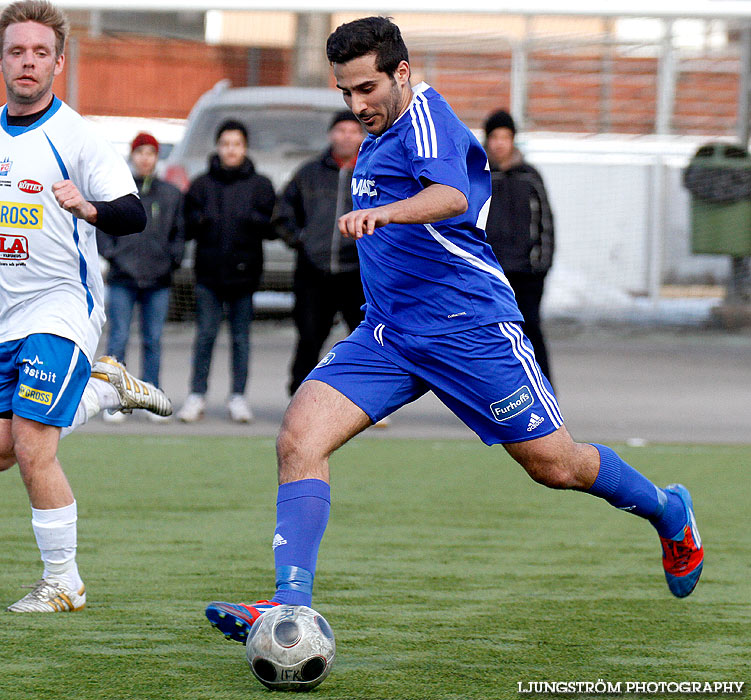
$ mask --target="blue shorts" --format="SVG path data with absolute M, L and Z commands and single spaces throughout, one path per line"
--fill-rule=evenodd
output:
M 26 338 L 0 343 L 0 417 L 10 417 L 10 413 L 48 425 L 64 427 L 71 425 L 90 375 L 91 367 L 87 358 L 73 341 L 55 335 L 45 334 L 32 334 Z
M 334 346 L 306 378 L 324 382 L 341 392 L 365 412 L 374 423 L 430 390 L 487 444 L 520 442 L 541 437 L 557 430 L 563 421 L 552 387 L 537 365 L 531 345 L 517 323 L 505 322 L 438 336 L 421 336 L 402 333 L 364 321 L 349 337 Z

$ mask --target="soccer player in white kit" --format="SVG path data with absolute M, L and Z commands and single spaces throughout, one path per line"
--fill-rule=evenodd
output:
M 138 406 L 125 400 L 136 388 L 162 404 L 150 410 L 171 411 L 167 397 L 154 395 L 151 385 L 137 384 L 113 358 L 103 358 L 91 367 L 104 320 L 102 280 L 98 264 L 95 225 L 106 232 L 120 234 L 140 232 L 147 221 L 126 163 L 103 138 L 90 131 L 84 119 L 52 94 L 52 83 L 64 66 L 63 50 L 68 29 L 66 16 L 46 0 L 21 0 L 5 8 L 0 16 L 0 61 L 8 99 L 0 114 L 0 471 L 17 463 L 31 502 L 33 528 L 45 570 L 32 591 L 7 609 L 12 612 L 51 612 L 80 610 L 86 603 L 85 589 L 76 565 L 76 501 L 56 455 L 61 429 L 79 424 L 101 407 L 130 408 Z

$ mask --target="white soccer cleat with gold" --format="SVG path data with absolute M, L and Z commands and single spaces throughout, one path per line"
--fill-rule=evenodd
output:
M 82 610 L 85 606 L 86 600 L 85 587 L 82 585 L 79 591 L 75 592 L 59 582 L 41 579 L 31 586 L 32 591 L 15 603 L 9 606 L 6 610 L 10 612 L 22 613 L 35 612 L 47 613 L 52 612 L 73 612 Z
M 125 367 L 113 357 L 104 355 L 93 364 L 91 377 L 110 383 L 117 391 L 121 401 L 121 412 L 130 413 L 134 409 L 144 409 L 160 416 L 168 416 L 172 414 L 172 405 L 170 400 L 164 392 L 152 384 L 138 379 L 128 372 Z

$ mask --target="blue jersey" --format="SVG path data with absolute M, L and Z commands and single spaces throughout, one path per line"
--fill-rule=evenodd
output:
M 381 324 L 414 335 L 439 335 L 504 321 L 522 321 L 512 290 L 486 239 L 484 228 L 491 196 L 491 185 L 487 156 L 474 135 L 458 118 L 445 100 L 429 85 L 422 83 L 413 88 L 413 99 L 409 108 L 380 136 L 369 135 L 362 144 L 352 179 L 354 209 L 372 208 L 412 197 L 432 182 L 453 187 L 465 194 L 469 207 L 464 214 L 432 224 L 390 224 L 357 241 L 366 305 L 366 319 L 374 325 Z

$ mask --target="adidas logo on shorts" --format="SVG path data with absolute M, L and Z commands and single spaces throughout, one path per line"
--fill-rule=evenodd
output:
M 527 427 L 527 432 L 530 432 L 535 429 L 544 422 L 545 418 L 540 416 L 532 412 L 529 423 Z

